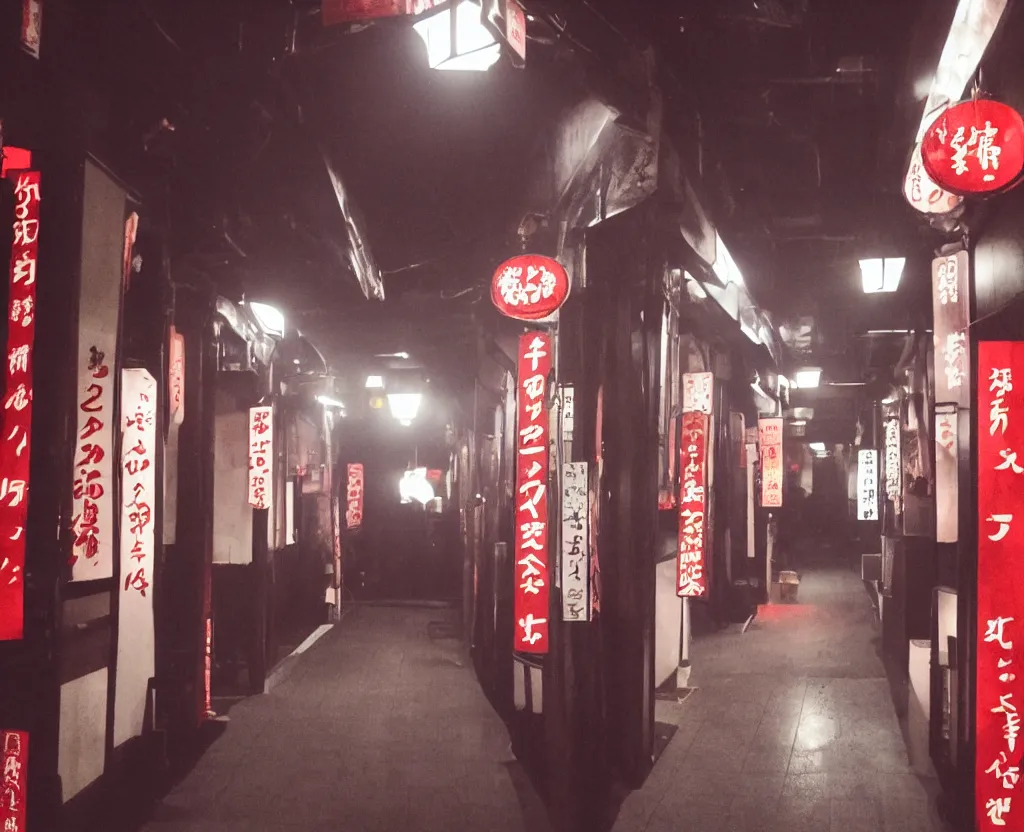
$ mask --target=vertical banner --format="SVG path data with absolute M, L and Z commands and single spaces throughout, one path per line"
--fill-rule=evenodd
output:
M 958 479 L 958 412 L 955 405 L 936 406 L 935 424 L 936 462 L 935 468 L 936 484 L 936 519 L 937 543 L 957 543 L 959 534 L 958 519 L 959 512 Z
M 22 0 L 21 42 L 22 48 L 27 54 L 37 59 L 40 59 L 42 21 L 42 0 Z
M 185 337 L 171 325 L 169 334 L 168 353 L 168 424 L 166 428 L 166 440 L 163 471 L 164 479 L 163 502 L 163 545 L 173 545 L 176 541 L 180 427 L 183 423 L 185 412 Z
M 587 462 L 564 463 L 562 471 L 561 534 L 562 556 L 561 560 L 562 614 L 563 621 L 590 621 L 589 584 L 590 572 L 589 467 Z
M 254 509 L 265 510 L 273 508 L 273 406 L 259 406 L 250 408 L 249 421 L 249 463 L 248 502 Z
M 681 597 L 701 597 L 707 592 L 706 559 L 706 501 L 707 443 L 710 418 L 706 413 L 687 412 L 683 414 L 682 435 L 680 445 L 680 487 L 677 574 L 677 595 Z
M 30 462 L 33 398 L 33 358 L 36 308 L 36 286 L 39 225 L 40 175 L 37 171 L 16 174 L 14 219 L 10 266 L 7 338 L 7 359 L 5 363 L 4 409 L 1 417 L 0 446 L 0 641 L 22 639 L 24 632 L 24 582 L 26 522 L 29 497 Z
M 685 373 L 683 377 L 683 412 L 693 412 L 710 415 L 712 411 L 713 397 L 713 374 L 708 372 L 700 373 Z
M 573 386 L 561 386 L 562 404 L 562 442 L 572 442 L 574 437 L 575 390 Z
M 517 435 L 515 544 L 515 618 L 516 624 L 514 649 L 526 653 L 544 654 L 548 652 L 548 620 L 550 600 L 548 553 L 548 539 L 549 409 L 547 399 L 548 386 L 552 365 L 552 341 L 548 334 L 534 330 L 520 337 L 518 356 Z
M 862 449 L 858 451 L 857 490 L 858 520 L 865 521 L 874 521 L 879 519 L 878 506 L 878 455 L 876 449 Z
M 121 595 L 119 600 L 114 735 L 115 747 L 143 733 L 150 678 L 155 674 L 155 652 L 152 584 L 155 565 L 155 546 L 156 466 L 158 383 L 146 369 L 132 368 L 122 370 L 122 412 L 120 548 Z
M 2 739 L 2 779 L 0 779 L 0 829 L 4 832 L 26 832 L 27 828 L 26 822 L 27 812 L 29 733 L 20 731 L 2 731 L 0 735 Z
M 1024 708 L 1024 671 L 1020 663 L 1024 645 L 1024 577 L 1019 564 L 1024 537 L 1024 460 L 1017 457 L 1024 452 L 1024 384 L 1014 383 L 1018 379 L 1024 380 L 1024 342 L 979 342 L 978 347 L 978 484 L 977 665 L 975 707 L 975 827 L 980 831 L 1002 828 L 1010 832 L 1024 831 L 1024 801 L 1020 785 L 1024 740 L 1020 736 L 1020 709 Z
M 784 462 L 783 453 L 783 418 L 766 418 L 758 420 L 761 474 L 761 506 L 767 508 L 781 508 L 783 503 Z
M 361 527 L 363 519 L 364 483 L 364 466 L 360 462 L 347 465 L 346 510 L 346 528 L 350 530 Z
M 885 473 L 886 495 L 893 506 L 896 516 L 902 515 L 902 468 L 901 445 L 901 426 L 899 417 L 890 417 L 885 420 L 884 426 L 885 438 Z
M 954 403 L 963 408 L 969 408 L 971 355 L 967 330 L 969 323 L 969 257 L 965 250 L 952 255 L 934 259 L 932 264 L 935 400 L 937 404 Z

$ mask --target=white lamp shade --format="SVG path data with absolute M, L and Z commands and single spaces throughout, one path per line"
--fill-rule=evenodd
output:
M 428 64 L 431 69 L 463 71 L 486 71 L 500 59 L 501 47 L 482 21 L 482 11 L 480 6 L 468 0 L 455 0 L 450 6 L 417 22 L 413 28 L 423 41 L 427 50 Z M 452 14 L 455 14 L 454 44 L 452 40 Z

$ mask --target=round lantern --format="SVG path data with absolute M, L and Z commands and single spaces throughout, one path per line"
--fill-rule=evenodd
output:
M 982 195 L 1001 191 L 1012 185 L 1024 169 L 1024 120 L 1016 110 L 1004 104 L 989 100 L 971 100 L 950 107 L 941 114 L 928 130 L 922 142 L 921 154 L 925 171 L 937 185 L 953 193 L 964 195 Z
M 570 292 L 570 282 L 566 271 L 556 260 L 538 255 L 520 255 L 506 261 L 500 265 L 493 276 L 491 294 L 493 304 L 503 314 L 514 319 L 534 321 L 549 317 L 564 303 Z

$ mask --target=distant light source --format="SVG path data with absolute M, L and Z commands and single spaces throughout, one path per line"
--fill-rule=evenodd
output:
M 427 479 L 427 468 L 422 468 L 405 471 L 399 483 L 401 503 L 406 504 L 415 501 L 425 506 L 435 498 L 435 491 Z
M 796 372 L 794 378 L 793 386 L 798 389 L 811 389 L 819 387 L 822 371 L 818 368 L 807 368 Z
M 383 389 L 385 385 L 383 376 L 378 375 L 371 375 L 366 378 L 365 389 Z
M 734 283 L 740 286 L 744 285 L 743 276 L 720 236 L 716 233 L 716 259 L 712 268 L 723 284 Z
M 403 425 L 408 426 L 415 420 L 418 414 L 422 399 L 422 393 L 394 393 L 387 396 L 389 406 L 392 416 Z
M 906 258 L 874 258 L 859 260 L 862 276 L 863 292 L 868 293 L 893 292 L 897 291 L 906 262 Z
M 329 396 L 323 395 L 317 396 L 317 401 L 323 406 L 332 408 L 345 409 L 344 403 Z
M 285 333 L 285 318 L 282 312 L 270 305 L 256 302 L 249 302 L 248 307 L 257 324 L 264 334 L 279 337 L 283 337 Z
M 688 272 L 684 272 L 687 290 L 691 297 L 698 300 L 702 300 L 708 298 L 708 293 L 696 278 Z
M 488 28 L 483 23 L 481 6 L 468 0 L 453 0 L 445 8 L 418 21 L 413 28 L 423 41 L 427 49 L 428 61 L 430 69 L 462 71 L 486 71 L 500 59 L 501 48 Z

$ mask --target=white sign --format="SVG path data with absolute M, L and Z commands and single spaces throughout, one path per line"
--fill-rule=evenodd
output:
M 683 379 L 683 412 L 695 412 L 710 415 L 712 411 L 713 391 L 713 373 L 708 372 L 704 373 L 685 373 Z
M 565 385 L 562 389 L 562 441 L 573 441 L 574 427 L 574 387 Z
M 269 406 L 251 407 L 249 422 L 249 457 L 248 502 L 253 508 L 264 510 L 273 507 L 273 408 Z
M 896 515 L 902 514 L 901 487 L 901 448 L 900 423 L 898 419 L 892 418 L 885 422 L 885 470 L 886 492 L 889 499 L 893 504 Z
M 506 39 L 511 47 L 521 60 L 525 61 L 527 45 L 526 30 L 526 15 L 524 9 L 517 0 L 506 0 L 505 8 L 506 28 Z
M 561 549 L 562 621 L 590 621 L 589 584 L 590 560 L 589 553 L 589 495 L 588 462 L 564 463 L 562 472 L 561 529 Z
M 758 421 L 761 473 L 761 506 L 767 508 L 781 508 L 783 504 L 784 478 L 783 437 L 783 418 L 765 418 Z
M 936 497 L 937 543 L 958 543 L 959 488 L 958 459 L 958 413 L 955 406 L 948 406 L 944 408 L 940 406 L 935 415 L 935 429 L 936 461 L 935 467 L 936 485 Z
M 858 497 L 858 520 L 873 521 L 878 519 L 878 468 L 877 451 L 873 449 L 861 449 L 858 453 L 857 493 Z
M 962 202 L 963 198 L 945 191 L 930 178 L 924 168 L 920 141 L 914 148 L 904 184 L 904 195 L 909 204 L 917 211 L 927 214 L 945 214 L 953 210 Z
M 122 440 L 120 462 L 121 489 L 120 538 L 120 571 L 116 687 L 114 723 L 114 745 L 118 746 L 143 732 L 150 680 L 155 674 L 153 599 L 153 581 L 155 565 L 155 530 L 157 499 L 155 483 L 157 429 L 158 384 L 146 369 L 124 369 L 122 373 Z

